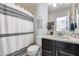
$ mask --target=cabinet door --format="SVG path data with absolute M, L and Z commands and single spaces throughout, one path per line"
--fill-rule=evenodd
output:
M 56 51 L 55 46 L 55 41 L 47 40 L 48 39 L 43 39 L 42 42 L 42 54 L 44 55 L 51 56 L 49 55 L 55 56 L 55 49 Z
M 68 50 L 74 50 L 79 51 L 79 44 L 76 44 L 64 42 L 56 41 L 56 45 L 57 47 L 64 48 Z
M 55 46 L 55 41 L 46 39 L 43 39 L 42 42 L 43 45 Z
M 48 39 L 43 39 L 42 42 L 42 49 L 48 50 L 52 52 L 55 52 L 55 41 L 47 40 Z
M 78 55 L 79 55 L 79 44 L 75 44 L 64 42 L 56 41 L 56 47 L 65 49 L 65 51 L 67 51 L 72 54 L 72 53 Z

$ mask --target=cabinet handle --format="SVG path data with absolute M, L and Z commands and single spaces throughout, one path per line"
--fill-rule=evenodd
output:
M 53 53 L 51 51 L 45 50 L 43 50 L 49 53 Z
M 65 54 L 70 56 L 74 56 L 74 55 L 63 51 L 59 51 L 59 53 Z
M 58 56 L 58 50 L 56 50 L 56 56 Z

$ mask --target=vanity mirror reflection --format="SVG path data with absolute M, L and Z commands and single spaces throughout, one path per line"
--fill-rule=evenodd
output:
M 63 10 L 65 11 L 66 9 L 66 12 L 62 13 L 64 14 L 60 13 L 61 16 L 60 17 L 56 17 L 56 23 L 55 21 L 56 25 L 55 28 L 56 26 L 56 31 L 57 33 L 70 34 L 75 34 L 79 33 L 79 10 L 78 12 L 79 8 L 79 4 L 77 3 L 70 3 L 69 5 L 64 8 L 67 8 Z
M 49 17 L 49 22 L 54 22 L 53 31 L 52 29 L 53 33 L 53 34 L 60 33 L 66 34 L 70 34 L 79 33 L 79 3 L 61 3 L 61 6 L 58 2 L 57 4 L 56 2 L 57 6 L 52 8 L 51 6 L 48 7 L 50 12 L 49 12 L 48 16 L 49 15 L 48 19 Z M 48 28 L 47 27 L 47 29 L 48 29 Z
M 77 19 L 73 22 L 76 22 L 77 26 L 77 28 L 75 30 L 75 34 L 79 34 L 79 4 L 75 5 L 77 6 L 76 9 L 76 13 L 75 11 L 76 15 L 75 19 Z

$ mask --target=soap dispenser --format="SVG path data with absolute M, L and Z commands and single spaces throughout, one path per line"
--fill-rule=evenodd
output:
M 70 31 L 74 31 L 75 30 L 75 26 L 73 22 L 70 24 Z

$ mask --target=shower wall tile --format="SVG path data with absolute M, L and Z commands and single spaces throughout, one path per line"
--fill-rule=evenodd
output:
M 21 20 L 21 24 L 20 28 L 21 26 L 21 31 L 24 32 L 32 32 L 33 30 L 33 22 L 30 22 L 26 20 Z
M 18 36 L 18 37 L 19 42 L 18 40 L 19 44 L 18 42 L 19 49 L 20 49 L 24 47 L 23 38 L 22 34 L 21 36 Z
M 33 38 L 33 34 L 28 34 L 24 35 L 18 36 L 19 37 L 18 41 L 19 39 L 19 49 L 20 49 L 27 46 L 32 43 L 33 43 L 34 39 Z
M 33 43 L 34 39 L 33 38 L 33 34 L 28 34 L 27 36 L 26 34 L 25 45 L 26 46 L 27 46 L 32 43 Z
M 6 31 L 7 27 L 6 22 L 5 15 L 1 14 L 0 15 L 0 34 L 6 34 Z
M 6 15 L 0 14 L 0 34 L 8 34 L 17 33 L 21 33 L 32 32 L 33 30 L 33 22 L 28 21 L 23 19 L 18 18 Z M 4 37 L 0 38 L 0 57 L 2 55 L 6 55 L 18 50 L 29 45 L 29 44 L 33 43 L 34 40 L 33 37 L 34 34 L 27 34 L 25 35 L 20 35 L 8 37 Z
M 8 37 L 8 41 L 9 47 L 8 46 L 9 50 L 9 53 L 11 53 L 18 50 L 18 40 L 17 36 L 11 36 L 13 37 Z
M 7 17 L 7 21 L 8 31 L 9 35 L 11 33 L 17 33 L 18 29 L 18 22 L 16 17 L 8 16 Z
M 0 49 L 3 49 L 2 50 L 2 52 L 0 52 L 2 55 L 7 55 L 9 52 L 9 48 L 8 50 L 9 47 L 7 39 L 9 38 L 6 37 L 2 37 L 4 38 L 0 38 Z M 1 48 L 1 47 L 2 47 L 2 48 Z
M 18 19 L 18 33 L 21 33 L 22 30 L 21 29 L 22 24 L 21 23 L 22 20 L 20 19 Z

